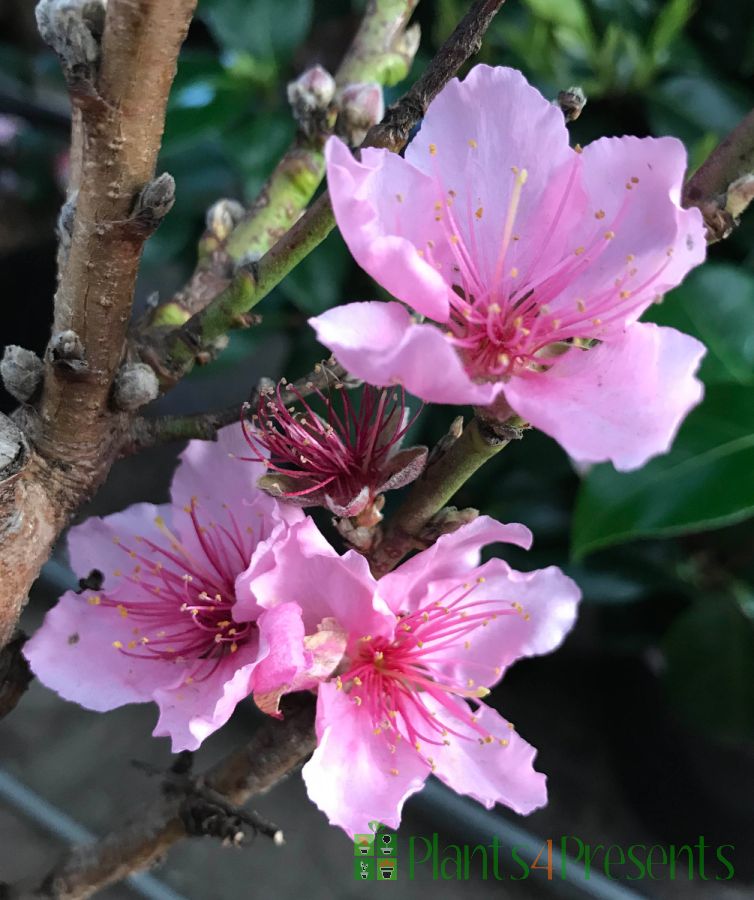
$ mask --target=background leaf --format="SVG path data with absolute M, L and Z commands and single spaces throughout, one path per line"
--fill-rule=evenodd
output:
M 595 466 L 582 482 L 577 499 L 572 528 L 572 552 L 578 558 L 598 548 L 648 536 L 673 535 L 719 527 L 752 516 L 754 508 L 754 389 L 736 384 L 722 384 L 709 386 L 703 404 L 691 413 L 682 428 L 671 452 L 652 461 L 640 471 L 618 474 L 611 465 Z

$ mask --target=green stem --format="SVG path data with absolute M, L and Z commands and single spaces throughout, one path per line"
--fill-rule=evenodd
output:
M 379 577 L 392 569 L 411 550 L 422 544 L 417 540 L 430 521 L 480 467 L 495 456 L 509 443 L 508 439 L 499 437 L 492 428 L 475 418 L 464 430 L 461 435 L 437 461 L 430 465 L 421 478 L 413 484 L 404 502 L 392 518 L 381 542 L 371 556 L 370 564 L 375 577 Z
M 230 285 L 180 327 L 161 338 L 155 353 L 150 353 L 148 361 L 160 369 L 164 385 L 168 386 L 187 373 L 193 365 L 198 353 L 232 328 L 245 325 L 244 316 L 262 299 L 329 234 L 335 224 L 329 196 L 326 191 L 260 260 L 251 273 L 247 270 L 240 272 Z M 411 130 L 424 114 L 429 104 L 464 62 L 479 49 L 484 34 L 504 0 L 477 0 L 418 80 L 400 100 L 390 108 L 384 121 L 370 131 L 364 144 L 399 151 L 408 140 Z M 404 0 L 408 8 L 414 0 Z

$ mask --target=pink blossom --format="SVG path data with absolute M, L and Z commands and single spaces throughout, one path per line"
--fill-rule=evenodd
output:
M 103 518 L 92 518 L 71 529 L 67 542 L 73 569 L 84 577 L 95 568 L 105 576 L 101 590 L 65 593 L 26 646 L 25 653 L 37 678 L 65 698 L 97 711 L 109 710 L 127 703 L 155 701 L 161 711 L 154 735 L 171 737 L 174 751 L 194 748 L 229 719 L 237 703 L 256 689 L 270 691 L 275 685 L 290 683 L 313 662 L 304 645 L 305 636 L 300 609 L 291 602 L 268 609 L 246 607 L 244 622 L 236 621 L 236 578 L 246 570 L 255 551 L 270 552 L 304 513 L 293 507 L 283 506 L 253 486 L 262 469 L 234 458 L 246 448 L 240 424 L 220 430 L 217 442 L 192 441 L 183 454 L 171 487 L 171 503 L 159 506 L 143 503 Z
M 479 565 L 481 547 L 500 540 L 528 548 L 532 536 L 523 525 L 503 525 L 484 515 L 440 540 L 376 582 L 363 557 L 351 550 L 341 557 L 332 550 L 310 520 L 293 525 L 271 554 L 259 554 L 239 582 L 239 618 L 250 597 L 263 608 L 282 601 L 301 604 L 306 630 L 327 617 L 338 622 L 347 636 L 346 654 L 336 676 L 319 685 L 316 724 L 318 747 L 303 772 L 310 797 L 332 822 L 351 834 L 366 831 L 370 819 L 397 828 L 405 799 L 420 789 L 431 772 L 458 792 L 469 795 L 489 808 L 499 801 L 524 815 L 546 803 L 545 776 L 533 770 L 534 749 L 483 699 L 516 659 L 553 651 L 573 625 L 580 594 L 575 584 L 555 567 L 527 573 L 515 572 L 501 558 Z
M 410 392 L 430 402 L 495 406 L 503 416 L 513 411 L 560 442 L 573 458 L 585 462 L 612 460 L 619 469 L 632 469 L 668 449 L 681 421 L 703 394 L 694 374 L 705 349 L 698 341 L 674 330 L 636 321 L 644 310 L 705 258 L 705 240 L 701 213 L 679 206 L 687 154 L 675 138 L 602 138 L 576 153 L 570 146 L 562 114 L 513 69 L 476 66 L 464 81 L 452 80 L 430 106 L 419 133 L 402 157 L 380 149 L 364 149 L 359 160 L 335 137 L 326 145 L 329 187 L 337 222 L 354 257 L 373 278 L 427 321 L 418 321 L 399 303 L 357 303 L 331 310 L 311 320 L 319 338 L 351 373 L 375 385 L 402 384 Z
M 301 506 L 323 506 L 339 517 L 351 517 L 366 512 L 367 525 L 379 520 L 383 493 L 406 485 L 421 475 L 428 453 L 425 447 L 400 448 L 406 432 L 415 419 L 406 406 L 404 391 L 380 390 L 367 386 L 361 391 L 358 407 L 354 406 L 347 390 L 341 385 L 334 397 L 315 390 L 324 407 L 324 416 L 319 416 L 293 387 L 285 388 L 297 395 L 300 410 L 285 405 L 279 384 L 276 392 L 263 392 L 250 426 L 244 420 L 244 430 L 255 460 L 264 463 L 268 472 L 259 481 L 259 486 L 273 495 Z

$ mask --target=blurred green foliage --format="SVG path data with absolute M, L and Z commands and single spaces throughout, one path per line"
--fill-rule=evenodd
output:
M 505 520 L 521 520 L 536 532 L 532 554 L 508 553 L 512 563 L 525 567 L 561 563 L 581 582 L 587 602 L 598 608 L 595 640 L 622 652 L 641 653 L 653 645 L 665 648 L 667 691 L 691 722 L 705 721 L 724 736 L 754 738 L 754 327 L 754 213 L 729 240 L 710 249 L 710 261 L 650 312 L 653 320 L 699 337 L 710 348 L 701 372 L 707 387 L 706 399 L 683 426 L 671 452 L 636 473 L 618 474 L 609 466 L 597 466 L 581 478 L 560 449 L 543 435 L 530 434 L 496 458 L 467 485 L 457 500 Z M 590 101 L 573 129 L 573 140 L 583 143 L 605 134 L 674 134 L 686 143 L 693 168 L 754 103 L 754 4 L 747 0 L 508 0 L 491 28 L 480 56 L 484 62 L 517 66 L 549 97 L 575 83 L 583 86 Z M 365 3 L 353 0 L 201 0 L 173 90 L 160 166 L 177 177 L 177 206 L 146 248 L 146 280 L 172 262 L 176 276 L 191 271 L 205 208 L 220 195 L 251 199 L 294 133 L 285 98 L 285 82 L 313 61 L 334 68 Z M 290 350 L 286 376 L 302 376 L 322 354 L 304 320 L 341 301 L 370 298 L 379 292 L 350 260 L 340 237 L 335 233 L 262 304 L 263 325 L 234 337 L 218 364 L 243 381 L 246 362 L 273 331 L 286 333 Z M 0 44 L 0 89 L 41 84 L 63 92 L 53 59 L 41 50 L 32 58 Z M 424 36 L 414 72 L 423 66 L 469 5 L 465 0 L 422 0 L 417 14 Z M 22 133 L 38 177 L 30 180 L 19 165 L 23 183 L 52 191 L 40 159 L 60 154 L 61 138 L 30 127 Z M 416 439 L 432 444 L 445 431 L 455 409 L 426 409 L 416 427 Z M 400 85 L 388 92 L 388 102 L 401 93 Z

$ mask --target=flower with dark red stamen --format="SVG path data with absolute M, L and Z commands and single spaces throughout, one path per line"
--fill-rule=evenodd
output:
M 427 451 L 425 447 L 400 448 L 403 438 L 416 417 L 411 415 L 402 389 L 377 389 L 367 386 L 362 389 L 358 405 L 354 404 L 346 389 L 336 385 L 335 395 L 314 389 L 314 393 L 324 405 L 324 415 L 317 414 L 297 390 L 281 382 L 274 391 L 262 392 L 250 423 L 244 420 L 244 431 L 248 443 L 255 455 L 252 460 L 265 463 L 267 474 L 258 481 L 259 487 L 271 494 L 301 506 L 323 506 L 339 517 L 362 516 L 364 526 L 378 522 L 383 492 L 407 485 L 420 475 L 426 463 Z M 295 395 L 297 406 L 287 406 L 283 399 L 283 391 Z
M 324 618 L 336 621 L 348 636 L 345 654 L 335 674 L 318 687 L 317 724 L 318 747 L 303 772 L 309 795 L 332 822 L 352 834 L 366 831 L 370 819 L 397 828 L 404 799 L 420 789 L 431 772 L 459 793 L 470 795 L 489 808 L 499 801 L 524 814 L 546 803 L 545 777 L 532 768 L 536 751 L 483 699 L 509 666 L 519 658 L 553 651 L 573 625 L 581 592 L 556 566 L 528 573 L 516 572 L 499 558 L 478 566 L 482 546 L 499 540 L 528 547 L 532 536 L 523 525 L 503 525 L 484 515 L 441 539 L 376 582 L 363 556 L 351 551 L 339 557 L 308 521 L 294 525 L 272 554 L 260 553 L 239 582 L 240 596 L 254 596 L 261 606 L 279 599 L 302 604 L 306 629 Z M 238 616 L 243 619 L 245 601 L 240 599 Z
M 220 431 L 217 443 L 193 441 L 184 453 L 171 485 L 171 505 L 138 504 L 121 513 L 88 520 L 70 531 L 68 543 L 73 569 L 83 574 L 96 568 L 105 574 L 101 589 L 65 594 L 24 649 L 37 677 L 64 697 L 101 712 L 131 702 L 156 701 L 161 712 L 154 734 L 171 736 L 174 750 L 193 749 L 229 718 L 238 702 L 255 690 L 267 693 L 290 684 L 312 666 L 312 655 L 306 648 L 300 608 L 287 602 L 268 609 L 245 606 L 244 621 L 236 619 L 236 584 L 260 542 L 273 549 L 292 524 L 305 518 L 300 510 L 282 505 L 254 487 L 255 470 L 236 458 L 246 446 L 238 423 Z

